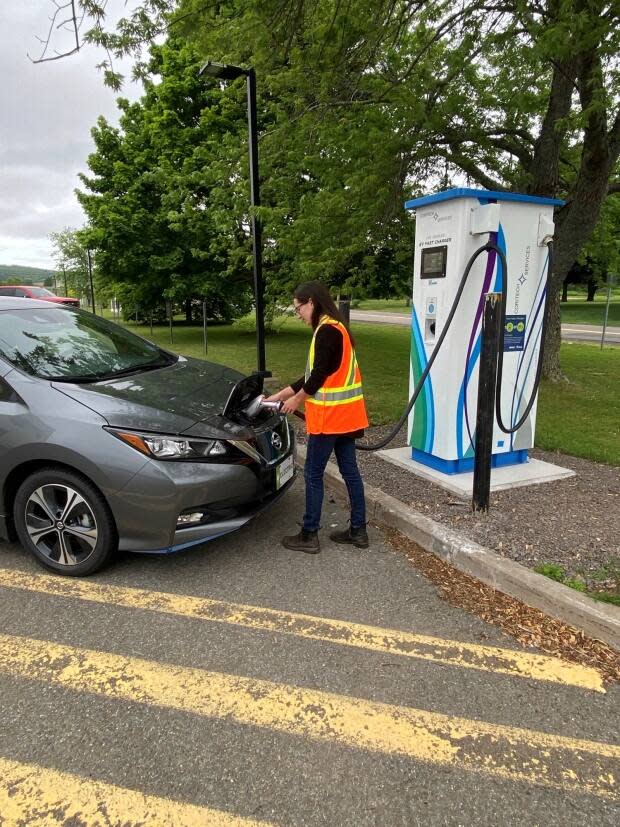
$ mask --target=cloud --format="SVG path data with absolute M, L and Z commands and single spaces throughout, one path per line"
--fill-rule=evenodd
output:
M 52 247 L 46 236 L 67 226 L 81 226 L 86 221 L 73 191 L 79 186 L 78 172 L 87 172 L 87 157 L 95 149 L 90 132 L 100 114 L 115 124 L 118 119 L 115 93 L 103 85 L 102 74 L 95 67 L 103 58 L 94 48 L 86 48 L 79 53 L 57 61 L 34 65 L 27 55 L 39 56 L 41 47 L 36 38 L 46 36 L 53 7 L 52 0 L 31 0 L 27 3 L 5 1 L 0 32 L 0 132 L 0 263 L 52 266 Z M 109 0 L 108 6 L 112 20 L 127 13 L 125 0 Z M 121 95 L 135 101 L 140 95 L 141 89 L 128 81 Z M 61 51 L 67 47 L 69 33 L 61 32 L 55 34 L 54 48 Z M 126 62 L 119 68 L 129 77 L 131 64 Z

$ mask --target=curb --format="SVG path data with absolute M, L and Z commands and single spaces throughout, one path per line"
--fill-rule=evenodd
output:
M 518 563 L 500 556 L 455 531 L 440 524 L 410 508 L 400 501 L 376 488 L 365 484 L 368 517 L 377 523 L 399 531 L 427 551 L 434 554 L 457 569 L 522 602 L 574 627 L 620 651 L 620 610 L 612 605 L 600 604 L 572 589 L 533 571 Z M 338 498 L 348 503 L 348 496 L 345 485 L 334 462 L 329 462 L 325 472 L 325 481 Z M 297 444 L 297 456 L 301 466 L 305 460 L 305 445 Z

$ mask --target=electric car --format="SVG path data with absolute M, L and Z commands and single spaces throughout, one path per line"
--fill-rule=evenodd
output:
M 263 380 L 258 374 L 246 377 L 226 367 L 173 354 L 115 324 L 87 312 L 19 298 L 0 298 L 0 539 L 19 540 L 44 566 L 63 575 L 88 575 L 106 564 L 118 548 L 134 552 L 169 553 L 208 541 L 239 528 L 284 493 L 294 480 L 294 432 L 284 416 L 251 404 L 262 391 Z
M 17 297 L 35 299 L 73 307 L 79 307 L 80 303 L 77 298 L 58 296 L 45 288 L 29 286 L 15 285 L 0 285 L 0 296 Z

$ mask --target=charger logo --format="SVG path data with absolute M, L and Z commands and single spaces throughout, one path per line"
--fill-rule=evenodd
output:
M 436 223 L 440 223 L 448 221 L 452 219 L 452 215 L 440 216 L 438 212 L 434 211 L 427 211 L 429 212 L 422 213 L 420 217 L 427 218 L 432 218 Z

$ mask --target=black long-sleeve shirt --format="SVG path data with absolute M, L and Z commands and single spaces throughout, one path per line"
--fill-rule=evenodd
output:
M 314 396 L 324 384 L 329 375 L 337 371 L 341 364 L 343 352 L 343 340 L 341 331 L 333 325 L 323 324 L 316 333 L 314 355 L 314 364 L 307 381 L 304 375 L 290 386 L 296 394 L 302 389 L 310 396 Z M 341 436 L 351 436 L 355 438 L 361 438 L 364 433 L 363 428 Z

